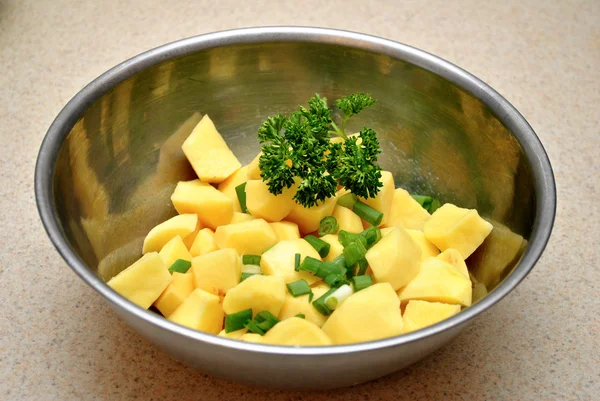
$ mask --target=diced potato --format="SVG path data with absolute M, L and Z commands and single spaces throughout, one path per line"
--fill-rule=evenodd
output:
M 417 300 L 412 300 L 408 302 L 403 315 L 403 322 L 404 324 L 402 333 L 407 333 L 421 329 L 439 322 L 459 313 L 461 309 L 460 305 L 451 305 L 442 303 Z
M 162 249 L 160 250 L 159 255 L 167 268 L 171 266 L 176 260 L 181 259 L 189 261 L 192 259 L 191 255 L 180 236 L 176 236 L 164 245 Z
M 270 223 L 270 224 L 274 231 L 278 242 L 284 240 L 291 240 L 300 238 L 300 233 L 297 224 L 292 222 L 284 221 L 279 222 Z
M 323 332 L 330 337 L 334 344 L 344 344 L 369 341 L 390 337 L 401 334 L 403 325 L 400 309 L 400 303 L 393 289 L 389 283 L 378 283 L 353 294 L 337 307 L 322 327 Z
M 432 214 L 431 218 L 424 224 L 424 231 L 426 238 L 443 251 L 449 248 L 455 248 L 460 252 L 464 259 L 468 258 L 481 244 L 490 233 L 493 227 L 492 225 L 480 217 L 477 210 L 460 208 L 452 204 L 444 204 Z
M 259 160 L 262 153 L 261 151 L 251 162 L 248 166 L 247 175 L 247 179 L 250 180 L 260 180 L 261 178 L 261 171 L 259 167 Z
M 421 250 L 408 233 L 401 226 L 396 226 L 391 232 L 384 237 L 367 251 L 366 258 L 377 282 L 387 282 L 396 290 L 404 286 L 418 275 L 421 261 Z
M 293 222 L 297 224 L 302 235 L 304 235 L 316 231 L 320 226 L 320 221 L 325 217 L 331 215 L 336 204 L 337 200 L 337 196 L 330 197 L 323 202 L 319 202 L 317 205 L 310 208 L 306 208 L 300 205 L 295 203 L 290 213 L 286 218 L 286 220 Z
M 301 279 L 307 280 L 308 284 L 312 284 L 322 279 L 306 271 L 295 271 L 295 253 L 301 254 L 301 263 L 307 255 L 316 259 L 321 260 L 319 253 L 304 239 L 297 239 L 295 240 L 286 240 L 278 242 L 271 248 L 262 254 L 260 263 L 263 273 L 272 276 L 282 277 L 287 284 Z
M 161 312 L 163 316 L 167 317 L 176 309 L 177 309 L 195 288 L 193 277 L 193 275 L 176 272 L 173 272 L 171 282 L 154 303 L 154 306 Z
M 419 245 L 421 252 L 421 258 L 425 259 L 429 257 L 435 257 L 440 254 L 440 250 L 427 239 L 422 231 L 409 229 L 406 229 L 406 231 L 417 245 Z
M 426 221 L 430 218 L 430 214 L 404 189 L 400 188 L 396 188 L 394 192 L 392 204 L 386 224 L 388 226 L 400 225 L 406 229 L 422 230 Z
M 224 313 L 218 296 L 207 292 L 197 288 L 193 291 L 175 311 L 168 316 L 168 320 L 172 321 L 178 324 L 197 330 L 213 334 L 217 334 L 222 330 L 223 326 Z
M 108 281 L 107 285 L 121 295 L 137 305 L 145 309 L 149 308 L 152 304 L 161 294 L 171 281 L 172 277 L 164 263 L 157 252 L 149 252 L 143 256 L 137 261 Z
M 467 278 L 469 278 L 469 272 L 465 262 L 463 259 L 461 254 L 456 249 L 452 248 L 448 248 L 448 249 L 436 256 L 438 259 L 442 260 L 451 265 L 460 273 Z
M 245 342 L 256 343 L 263 343 L 263 338 L 264 337 L 259 334 L 253 333 L 247 333 L 242 335 L 239 339 L 240 340 Z
M 383 213 L 383 217 L 381 225 L 387 225 L 394 196 L 395 186 L 393 175 L 388 171 L 382 171 L 381 179 L 380 180 L 383 185 L 379 190 L 375 198 L 361 198 L 362 201 L 373 208 Z
M 470 306 L 472 301 L 472 290 L 471 281 L 460 273 L 451 265 L 437 258 L 430 258 L 421 262 L 421 269 L 417 276 L 404 287 L 398 291 L 400 301 L 419 300 L 452 304 L 459 304 L 465 306 Z
M 343 253 L 343 247 L 339 241 L 337 234 L 328 234 L 320 238 L 324 241 L 330 244 L 330 250 L 327 256 L 322 260 L 328 261 L 332 261 L 336 258 Z
M 235 188 L 240 185 L 247 181 L 248 166 L 244 166 L 235 172 L 231 175 L 224 181 L 218 185 L 217 189 L 232 200 L 234 212 L 242 212 L 237 193 Z
M 248 329 L 244 328 L 233 332 L 227 333 L 226 333 L 224 329 L 220 332 L 219 331 L 218 336 L 230 339 L 240 340 L 242 336 L 244 336 L 247 332 L 247 330 Z
M 253 275 L 243 281 L 235 287 L 228 291 L 223 302 L 223 308 L 226 314 L 230 314 L 251 308 L 253 311 L 253 316 L 264 310 L 268 311 L 276 317 L 279 313 L 285 300 L 285 295 L 287 291 L 284 280 L 280 277 L 260 275 Z
M 196 227 L 196 228 L 193 232 L 184 238 L 183 237 L 183 242 L 188 250 L 190 249 L 198 233 L 203 227 L 199 220 Z
M 276 222 L 280 221 L 288 215 L 296 203 L 293 199 L 298 186 L 293 186 L 289 188 L 284 188 L 281 194 L 277 195 L 273 195 L 269 190 L 267 184 L 260 179 L 258 180 L 249 180 L 246 185 L 246 203 L 248 210 L 253 216 L 265 219 L 270 222 Z
M 229 223 L 229 224 L 233 224 L 250 221 L 256 219 L 256 217 L 255 217 L 250 214 L 246 213 L 234 212 L 233 215 L 232 219 Z
M 190 253 L 192 257 L 199 256 L 211 252 L 216 251 L 218 248 L 215 242 L 214 235 L 214 231 L 208 228 L 205 228 L 199 231 L 190 249 Z
M 319 346 L 332 345 L 331 339 L 314 323 L 298 317 L 292 317 L 278 323 L 265 334 L 262 341 L 267 344 L 295 346 Z
M 327 318 L 319 312 L 317 310 L 308 300 L 310 295 L 308 294 L 297 297 L 293 297 L 287 290 L 283 306 L 278 317 L 281 321 L 295 316 L 298 314 L 304 314 L 306 320 L 311 322 L 320 327 L 324 324 Z M 324 294 L 330 289 L 329 286 L 323 283 L 319 283 L 312 288 L 313 296 L 314 301 Z
M 352 233 L 359 233 L 363 231 L 363 225 L 360 217 L 351 210 L 345 207 L 340 206 L 336 205 L 333 210 L 332 215 L 337 221 L 340 229 Z
M 264 219 L 256 219 L 250 221 L 222 226 L 218 227 L 215 233 L 215 241 L 218 247 L 222 249 L 227 248 L 232 248 L 236 249 L 239 255 L 247 254 L 260 255 L 268 248 L 275 244 L 277 241 L 276 235 L 270 225 Z
M 235 249 L 226 248 L 201 255 L 192 259 L 192 271 L 196 287 L 219 296 L 223 296 L 240 282 L 241 272 L 241 260 Z
M 196 214 L 202 225 L 214 230 L 221 225 L 228 224 L 231 220 L 233 216 L 233 204 L 232 200 L 212 186 L 197 180 L 191 181 L 183 181 L 178 183 L 174 192 L 171 197 L 171 200 L 178 213 L 192 213 Z
M 392 227 L 387 227 L 379 229 L 381 230 L 382 237 L 385 236 L 394 230 L 395 226 L 390 226 Z
M 166 243 L 176 236 L 184 238 L 193 232 L 196 227 L 198 219 L 197 215 L 193 214 L 179 214 L 181 215 L 175 216 L 153 228 L 144 239 L 143 248 L 143 253 L 154 252 L 160 251 Z
M 203 182 L 216 183 L 221 183 L 236 171 L 241 168 L 241 164 L 216 129 L 213 123 L 209 117 L 205 115 L 182 145 L 182 150 L 198 176 Z

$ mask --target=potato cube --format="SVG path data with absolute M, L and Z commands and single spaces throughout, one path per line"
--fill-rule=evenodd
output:
M 318 252 L 304 239 L 297 239 L 295 240 L 287 240 L 281 241 L 262 254 L 260 263 L 263 273 L 272 276 L 282 277 L 286 283 L 288 283 L 303 279 L 307 281 L 309 285 L 322 279 L 306 271 L 295 271 L 295 254 L 298 253 L 301 255 L 301 263 L 307 255 L 316 259 L 321 260 Z
M 276 235 L 270 225 L 264 219 L 256 219 L 250 221 L 222 226 L 218 227 L 215 233 L 215 242 L 219 248 L 232 248 L 236 249 L 239 255 L 248 254 L 260 255 L 268 248 L 275 244 L 277 241 Z
M 437 258 L 430 258 L 422 261 L 420 271 L 417 276 L 404 287 L 398 291 L 400 301 L 419 300 L 452 304 L 459 304 L 465 306 L 470 306 L 472 301 L 472 288 L 471 281 L 460 273 L 451 265 Z
M 248 166 L 247 175 L 247 179 L 250 180 L 260 180 L 261 178 L 261 171 L 259 167 L 259 160 L 262 153 L 261 151 L 251 162 Z
M 287 290 L 284 303 L 278 317 L 281 321 L 295 316 L 298 314 L 304 314 L 306 320 L 311 322 L 320 327 L 324 324 L 327 319 L 327 317 L 323 315 L 308 301 L 309 297 L 309 294 L 296 297 L 292 296 Z M 329 286 L 323 283 L 319 283 L 312 288 L 313 296 L 314 301 L 324 294 L 330 289 Z
M 317 205 L 310 208 L 306 208 L 298 204 L 294 203 L 293 207 L 290 213 L 286 218 L 286 220 L 293 222 L 297 224 L 302 235 L 304 235 L 316 231 L 320 226 L 320 221 L 325 217 L 331 215 L 336 204 L 337 200 L 337 196 L 330 197 L 323 202 L 319 202 Z
M 265 219 L 266 221 L 273 222 L 280 221 L 288 215 L 296 203 L 293 199 L 298 186 L 293 186 L 289 188 L 284 188 L 281 194 L 277 195 L 273 195 L 269 190 L 267 185 L 264 181 L 260 180 L 249 180 L 246 185 L 246 203 L 249 213 L 256 217 Z
M 218 248 L 215 242 L 214 237 L 214 231 L 208 228 L 205 228 L 199 231 L 190 249 L 190 253 L 192 257 L 199 256 L 211 252 L 216 251 Z
M 108 281 L 107 285 L 122 296 L 139 306 L 145 309 L 149 308 L 152 304 L 161 294 L 171 281 L 172 277 L 164 263 L 157 252 L 151 252 L 146 254 L 127 268 Z
M 242 336 L 246 334 L 248 329 L 244 328 L 233 332 L 227 333 L 223 329 L 222 331 L 218 333 L 218 336 L 230 339 L 240 340 Z
M 400 225 L 406 229 L 422 230 L 426 221 L 430 218 L 430 214 L 404 189 L 400 188 L 396 188 L 394 192 L 392 204 L 386 224 L 388 226 Z
M 338 238 L 338 234 L 328 234 L 320 238 L 320 239 L 330 244 L 330 250 L 327 256 L 322 260 L 328 261 L 332 261 L 336 258 L 343 253 L 343 247 Z
M 199 231 L 204 228 L 203 227 L 199 220 L 196 227 L 196 228 L 193 232 L 184 238 L 182 238 L 185 245 L 188 250 L 190 249 Z
M 253 311 L 253 316 L 262 311 L 268 311 L 276 317 L 279 313 L 285 300 L 285 296 L 287 291 L 284 280 L 280 277 L 260 275 L 253 275 L 240 283 L 235 287 L 228 291 L 223 301 L 223 308 L 226 314 L 230 314 L 251 308 Z
M 418 330 L 437 323 L 459 313 L 461 309 L 460 305 L 451 305 L 442 303 L 417 300 L 412 300 L 408 302 L 403 315 L 403 322 L 404 324 L 402 333 L 407 333 Z
M 217 189 L 225 195 L 232 200 L 234 212 L 242 212 L 236 190 L 236 187 L 242 184 L 247 181 L 248 166 L 244 166 L 235 172 L 224 181 L 218 185 Z
M 409 229 L 406 229 L 406 231 L 417 245 L 419 245 L 421 252 L 421 258 L 425 259 L 429 257 L 435 257 L 440 254 L 440 250 L 427 239 L 422 231 Z
M 250 214 L 246 213 L 234 212 L 233 215 L 232 220 L 227 224 L 233 224 L 250 221 L 256 219 L 256 217 L 255 217 Z
M 456 249 L 452 248 L 448 248 L 448 249 L 438 255 L 437 254 L 437 258 L 451 265 L 460 273 L 467 278 L 469 278 L 469 272 L 465 262 L 463 259 L 461 254 Z
M 223 296 L 240 282 L 241 272 L 241 260 L 235 249 L 228 248 L 215 251 L 192 258 L 192 271 L 196 288 L 198 288 L 216 295 Z
M 182 145 L 182 150 L 198 176 L 203 182 L 216 183 L 221 183 L 236 171 L 241 168 L 241 164 L 216 129 L 213 123 L 209 117 L 205 115 Z
M 167 317 L 176 309 L 177 309 L 195 288 L 194 282 L 192 274 L 186 274 L 177 272 L 173 272 L 171 282 L 154 303 L 154 306 L 161 312 L 163 316 Z
M 184 238 L 193 232 L 196 227 L 198 219 L 197 215 L 193 214 L 180 214 L 182 215 L 175 216 L 153 228 L 144 239 L 143 248 L 143 253 L 153 252 L 157 252 L 161 250 L 168 241 L 177 236 Z
M 366 258 L 377 282 L 389 282 L 395 291 L 404 286 L 417 276 L 421 261 L 421 250 L 408 233 L 401 226 L 396 226 L 391 232 L 384 237 L 367 251 Z
M 278 242 L 284 240 L 291 240 L 300 238 L 300 234 L 298 226 L 296 223 L 285 221 L 275 222 L 270 224 L 274 231 Z
M 464 259 L 468 258 L 481 244 L 490 233 L 493 227 L 490 223 L 481 218 L 476 210 L 460 208 L 452 204 L 445 204 L 432 214 L 431 218 L 424 224 L 424 233 L 427 239 L 443 251 L 449 248 L 455 248 L 460 252 Z
M 336 205 L 333 210 L 332 215 L 337 221 L 339 226 L 339 230 L 343 230 L 352 233 L 359 233 L 363 231 L 363 225 L 360 217 L 351 210 L 342 206 Z
M 171 266 L 176 260 L 181 259 L 189 261 L 192 259 L 191 255 L 180 236 L 176 236 L 164 245 L 162 249 L 160 250 L 159 255 L 167 268 Z
M 383 185 L 379 190 L 375 198 L 361 198 L 362 201 L 373 208 L 383 213 L 383 219 L 381 225 L 387 225 L 394 196 L 395 186 L 393 175 L 388 171 L 382 171 L 381 179 L 380 180 Z
M 231 220 L 233 216 L 233 204 L 232 200 L 212 186 L 197 180 L 191 181 L 183 181 L 178 183 L 174 192 L 171 197 L 171 200 L 178 213 L 195 213 L 203 226 L 214 229 L 221 225 L 228 224 Z
M 223 326 L 224 313 L 218 296 L 196 288 L 171 315 L 168 316 L 168 320 L 187 327 L 212 334 L 217 334 L 222 330 Z
M 401 334 L 403 325 L 400 309 L 400 303 L 393 289 L 389 283 L 378 283 L 353 294 L 337 307 L 322 327 L 323 332 L 336 344 L 345 344 L 377 340 Z
M 239 339 L 241 341 L 252 343 L 263 343 L 263 336 L 259 334 L 253 333 L 247 333 L 242 335 Z
M 292 317 L 278 323 L 265 334 L 262 341 L 266 344 L 296 346 L 321 346 L 332 345 L 331 339 L 315 324 L 307 320 L 297 317 Z

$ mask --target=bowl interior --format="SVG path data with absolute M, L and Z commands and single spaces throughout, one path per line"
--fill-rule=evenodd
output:
M 491 290 L 511 271 L 528 245 L 535 217 L 535 193 L 530 166 L 518 141 L 491 110 L 478 98 L 439 75 L 406 61 L 342 43 L 320 43 L 301 41 L 258 43 L 235 43 L 209 48 L 163 61 L 140 71 L 109 89 L 86 109 L 74 125 L 60 148 L 53 179 L 53 196 L 60 224 L 73 249 L 87 265 L 106 281 L 140 256 L 143 238 L 152 227 L 175 213 L 170 203 L 170 196 L 177 181 L 194 177 L 179 147 L 203 114 L 208 114 L 241 162 L 248 163 L 260 150 L 256 135 L 258 126 L 267 116 L 292 110 L 317 92 L 331 100 L 355 92 L 370 92 L 379 103 L 351 121 L 350 130 L 368 126 L 377 130 L 383 151 L 380 165 L 394 174 L 396 184 L 413 192 L 438 196 L 442 201 L 477 210 L 496 227 L 484 244 L 467 261 L 470 272 Z

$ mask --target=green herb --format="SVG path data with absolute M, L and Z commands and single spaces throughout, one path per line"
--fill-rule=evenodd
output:
M 300 313 L 294 316 L 300 318 L 305 319 L 306 315 L 305 317 L 305 314 Z
M 311 289 L 307 282 L 304 280 L 299 280 L 294 282 L 286 284 L 289 293 L 294 297 L 302 296 L 303 295 L 309 294 L 311 293 Z
M 315 274 L 318 277 L 323 278 L 323 279 L 332 274 L 336 274 L 342 276 L 346 273 L 346 268 L 332 262 L 323 262 Z
M 366 257 L 367 250 L 361 241 L 355 241 L 344 247 L 343 252 L 346 262 L 346 266 L 352 266 L 360 261 Z
M 358 199 L 358 197 L 352 193 L 349 193 L 342 196 L 338 199 L 337 204 L 341 206 L 352 210 L 356 214 L 363 219 L 372 225 L 377 226 L 381 224 L 383 217 L 383 213 L 371 207 Z
M 242 258 L 242 263 L 245 265 L 260 265 L 261 257 L 260 255 L 243 255 Z
M 299 271 L 300 269 L 301 254 L 300 253 L 296 253 L 295 256 L 295 271 Z
M 323 236 L 329 234 L 333 234 L 337 233 L 339 229 L 339 225 L 335 217 L 331 216 L 327 216 L 320 221 L 320 226 L 318 230 L 318 232 L 319 236 Z
M 246 183 L 243 183 L 235 187 L 235 189 L 241 209 L 243 213 L 248 213 L 248 211 L 246 203 L 246 193 L 245 191 Z
M 338 288 L 326 298 L 325 298 L 324 302 L 325 306 L 331 310 L 335 310 L 341 303 L 353 294 L 352 288 L 348 285 L 343 285 Z
M 359 233 L 360 234 L 351 233 L 344 230 L 341 230 L 338 234 L 338 240 L 342 246 L 347 247 L 350 243 L 355 242 L 361 242 L 366 248 L 367 244 L 367 240 L 366 237 Z
M 325 285 L 326 284 L 332 288 L 336 288 L 340 286 L 345 284 L 349 284 L 348 280 L 344 279 L 344 276 L 339 274 L 331 274 L 324 278 Z
M 361 234 L 366 240 L 366 245 L 367 249 L 371 248 L 374 245 L 382 238 L 381 230 L 377 227 L 375 226 L 371 226 L 362 232 Z
M 300 265 L 299 270 L 300 271 L 307 271 L 312 273 L 315 274 L 319 269 L 323 263 L 322 261 L 312 257 L 308 256 L 306 256 Z
M 362 110 L 375 104 L 375 100 L 365 93 L 358 93 L 339 99 L 335 104 L 344 115 L 340 127 L 331 118 L 332 111 L 327 104 L 327 99 L 316 94 L 308 102 L 308 108 L 302 106 L 288 116 L 278 115 L 270 117 L 258 129 L 258 138 L 262 146 L 262 154 L 259 160 L 261 176 L 268 186 L 270 192 L 275 195 L 281 194 L 284 188 L 289 188 L 299 180 L 299 185 L 294 198 L 295 202 L 305 207 L 310 207 L 335 195 L 339 183 L 357 195 L 366 198 L 375 196 L 381 186 L 381 168 L 376 164 L 378 156 L 381 151 L 375 131 L 369 128 L 363 128 L 357 136 L 346 136 L 345 127 L 347 121 Z M 343 138 L 343 143 L 332 143 L 329 138 L 333 134 Z
M 323 240 L 314 236 L 315 235 L 308 235 L 303 238 L 319 253 L 319 254 L 322 258 L 326 257 L 329 253 L 330 249 L 330 244 Z
M 268 311 L 261 311 L 255 316 L 253 320 L 246 322 L 244 327 L 248 328 L 248 331 L 258 334 L 263 335 L 276 324 L 280 321 Z
M 244 328 L 247 323 L 252 319 L 252 309 L 247 309 L 242 311 L 231 314 L 227 314 L 225 318 L 225 332 L 228 333 L 236 331 Z
M 191 266 L 191 262 L 186 260 L 181 259 L 177 259 L 169 268 L 168 270 L 172 275 L 173 273 L 174 272 L 185 273 L 189 270 Z
M 326 306 L 325 301 L 329 295 L 333 294 L 337 289 L 338 288 L 332 288 L 312 303 L 313 305 L 322 315 L 327 316 L 331 314 L 332 310 L 328 307 Z
M 355 292 L 357 292 L 372 285 L 373 284 L 372 277 L 369 275 L 357 275 L 352 278 L 352 282 L 354 289 Z
M 432 214 L 441 206 L 441 202 L 436 198 L 434 198 L 430 196 L 419 195 L 415 195 L 411 194 L 411 197 L 417 201 L 421 206 L 431 214 Z

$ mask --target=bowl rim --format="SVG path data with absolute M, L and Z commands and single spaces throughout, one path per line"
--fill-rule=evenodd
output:
M 408 344 L 464 324 L 491 307 L 513 290 L 528 274 L 540 257 L 550 237 L 556 212 L 556 185 L 549 158 L 541 142 L 527 121 L 506 99 L 484 82 L 456 65 L 417 48 L 380 37 L 337 29 L 291 26 L 273 26 L 235 29 L 204 34 L 175 41 L 141 53 L 113 67 L 95 79 L 76 94 L 62 109 L 49 128 L 42 142 L 36 162 L 34 184 L 37 208 L 44 227 L 53 245 L 74 272 L 115 307 L 161 329 L 212 345 L 249 352 L 273 354 L 284 356 L 313 356 L 334 355 L 378 350 Z M 72 249 L 61 228 L 53 200 L 53 179 L 57 156 L 65 138 L 85 110 L 108 90 L 138 72 L 169 59 L 216 47 L 249 43 L 262 43 L 267 42 L 301 42 L 334 44 L 386 55 L 406 61 L 439 75 L 474 95 L 489 107 L 517 139 L 529 163 L 534 180 L 536 211 L 529 244 L 520 262 L 500 284 L 484 298 L 451 318 L 411 333 L 369 342 L 319 347 L 294 347 L 241 342 L 194 330 L 177 324 L 132 303 L 108 287 L 102 279 L 91 271 Z

